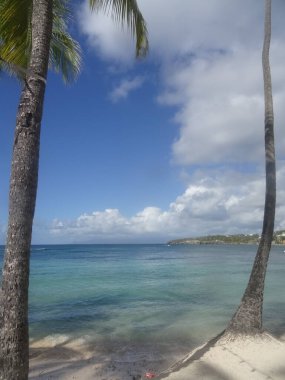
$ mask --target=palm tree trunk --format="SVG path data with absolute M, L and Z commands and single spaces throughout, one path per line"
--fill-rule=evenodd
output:
M 52 31 L 52 0 L 33 0 L 32 33 L 32 49 L 30 62 L 24 87 L 21 94 L 16 123 L 10 184 L 9 203 L 9 219 L 2 282 L 0 365 L 0 379 L 5 380 L 19 379 L 24 380 L 28 379 L 29 334 L 28 329 L 28 301 L 29 267 L 31 237 L 37 190 L 40 137 L 40 130 L 48 65 L 50 40 Z
M 276 193 L 276 177 L 275 158 L 274 135 L 274 121 L 271 78 L 269 57 L 269 53 L 271 34 L 271 0 L 265 0 L 264 46 L 263 47 L 262 59 L 264 83 L 265 113 L 265 147 L 266 169 L 266 188 L 264 214 L 262 234 L 248 284 L 240 304 L 237 310 L 229 324 L 227 331 L 237 333 L 241 333 L 254 334 L 262 331 L 262 316 L 264 285 L 267 266 L 273 236 L 275 215 Z

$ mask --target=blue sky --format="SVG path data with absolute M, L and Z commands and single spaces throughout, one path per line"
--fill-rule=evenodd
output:
M 263 3 L 257 0 L 250 0 L 242 10 L 239 1 L 213 0 L 207 3 L 190 0 L 180 0 L 178 4 L 168 0 L 139 0 L 139 4 L 147 22 L 149 31 L 150 53 L 146 60 L 134 61 L 134 46 L 128 33 L 119 29 L 109 18 L 101 14 L 91 15 L 84 3 L 77 7 L 73 28 L 75 38 L 80 41 L 83 52 L 82 73 L 74 84 L 65 86 L 59 75 L 49 72 L 42 129 L 39 185 L 33 237 L 33 243 L 94 243 L 163 242 L 173 238 L 218 233 L 260 232 L 264 195 L 263 142 L 263 90 L 260 58 L 263 34 Z M 284 2 L 276 0 L 273 4 L 273 31 L 271 59 L 275 106 L 276 143 L 278 163 L 278 200 L 276 228 L 284 228 L 285 196 L 284 136 L 285 72 L 284 68 L 285 48 L 285 30 L 283 26 Z M 20 87 L 16 80 L 2 74 L 0 78 L 0 184 L 0 212 L 1 242 L 4 244 L 8 210 L 8 188 L 13 132 Z

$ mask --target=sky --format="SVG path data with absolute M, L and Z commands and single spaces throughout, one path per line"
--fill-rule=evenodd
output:
M 74 18 L 70 33 L 81 43 L 83 58 L 81 74 L 75 83 L 66 86 L 58 74 L 49 72 L 42 125 L 39 183 L 33 231 L 33 244 L 90 243 L 164 243 L 171 239 L 212 234 L 261 233 L 264 202 L 264 109 L 261 55 L 263 40 L 263 0 L 206 0 L 137 0 L 147 24 L 150 48 L 147 58 L 135 60 L 134 43 L 127 29 L 122 29 L 110 17 L 101 13 L 91 14 L 86 1 L 73 3 Z M 277 193 L 276 230 L 285 228 L 285 72 L 284 68 L 285 56 L 284 0 L 272 0 L 272 38 L 270 55 L 273 87 L 277 168 Z M 9 177 L 16 112 L 21 88 L 17 80 L 1 73 L 0 81 L 0 243 L 5 243 L 8 214 Z

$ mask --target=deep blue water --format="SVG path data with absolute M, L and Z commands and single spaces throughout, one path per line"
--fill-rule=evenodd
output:
M 257 246 L 245 245 L 209 245 L 177 246 L 157 245 L 55 245 L 53 246 L 33 246 L 31 257 L 30 302 L 30 334 L 32 339 L 36 339 L 53 336 L 83 337 L 89 341 L 155 342 L 159 341 L 169 345 L 175 342 L 198 344 L 224 329 L 239 302 L 246 285 Z M 276 246 L 272 248 L 267 277 L 264 307 L 264 324 L 267 329 L 277 334 L 285 332 L 285 260 L 284 247 Z M 3 259 L 3 246 L 0 256 Z

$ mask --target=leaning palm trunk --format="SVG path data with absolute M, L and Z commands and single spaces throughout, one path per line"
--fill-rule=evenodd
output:
M 264 214 L 262 234 L 248 284 L 240 304 L 227 329 L 229 332 L 254 334 L 262 331 L 262 316 L 264 285 L 267 266 L 273 236 L 275 215 L 276 193 L 276 176 L 275 159 L 274 136 L 274 122 L 271 78 L 269 58 L 269 53 L 271 34 L 271 0 L 265 0 L 265 22 L 264 41 L 262 58 L 264 82 L 265 112 L 265 146 L 266 168 L 266 188 Z
M 33 221 L 37 189 L 40 136 L 40 130 L 49 57 L 50 40 L 52 31 L 52 0 L 33 0 L 32 33 L 32 50 L 24 87 L 22 92 L 18 109 L 14 142 L 12 168 L 10 182 L 9 205 L 9 218 L 2 283 L 1 331 L 0 360 L 0 379 L 5 380 L 19 379 L 24 380 L 28 379 L 28 361 L 29 345 L 28 322 L 28 295 L 30 250 Z

